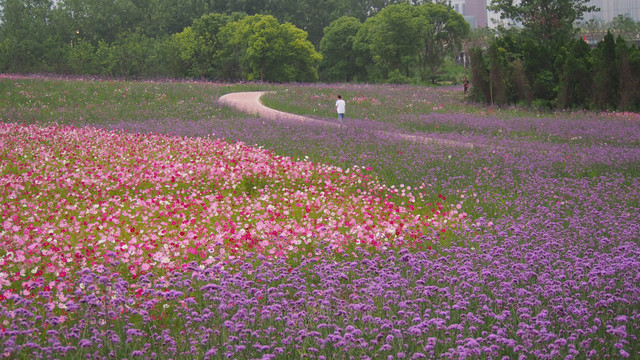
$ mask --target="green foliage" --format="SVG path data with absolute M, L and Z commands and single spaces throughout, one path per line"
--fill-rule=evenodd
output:
M 510 30 L 503 27 L 499 28 L 506 36 L 502 39 L 498 40 L 513 60 L 508 61 L 513 64 L 516 59 L 521 59 L 521 63 L 511 68 L 510 83 L 517 83 L 520 93 L 512 95 L 509 102 L 524 101 L 529 102 L 533 99 L 542 106 L 550 106 L 556 101 L 567 106 L 572 106 L 577 103 L 584 103 L 584 91 L 574 95 L 568 94 L 579 85 L 564 71 L 568 67 L 578 66 L 575 70 L 576 75 L 583 74 L 588 67 L 583 57 L 576 58 L 573 54 L 566 55 L 566 45 L 571 42 L 576 32 L 575 23 L 581 19 L 585 13 L 596 10 L 596 7 L 589 5 L 590 0 L 533 0 L 517 2 L 510 0 L 494 0 L 489 9 L 500 12 L 501 18 L 511 24 L 521 24 L 522 31 L 513 26 Z M 559 90 L 561 99 L 557 101 Z M 528 84 L 531 84 L 530 93 Z
M 388 74 L 387 78 L 386 83 L 395 84 L 409 84 L 411 81 L 411 79 L 403 74 L 397 69 L 395 69 Z
M 223 80 L 268 79 L 275 81 L 313 81 L 318 78 L 317 67 L 321 58 L 316 51 L 315 45 L 328 55 L 321 68 L 324 80 L 384 82 L 390 71 L 399 70 L 405 77 L 416 80 L 437 82 L 442 73 L 440 68 L 445 58 L 458 48 L 468 26 L 462 17 L 444 5 L 413 3 L 400 0 L 309 0 L 294 2 L 283 0 L 264 1 L 162 0 L 0 0 L 0 70 L 4 72 L 51 72 L 133 77 L 160 76 L 217 79 Z M 222 33 L 221 28 L 239 20 L 247 14 L 257 16 L 271 15 L 280 28 L 262 29 L 244 42 L 234 38 L 238 34 Z M 327 39 L 321 44 L 325 27 Z
M 456 12 L 450 7 L 437 3 L 437 4 L 428 3 L 418 7 L 420 18 L 422 33 L 422 48 L 419 53 L 420 71 L 422 80 L 429 80 L 435 84 L 441 75 L 439 71 L 444 62 L 446 56 L 460 49 L 462 44 L 462 39 L 466 37 L 470 31 L 470 25 L 465 21 L 464 17 Z
M 550 101 L 555 99 L 555 84 L 556 84 L 553 73 L 548 70 L 542 70 L 536 74 L 533 83 L 533 90 L 536 98 L 541 100 Z
M 373 60 L 373 56 L 370 44 L 371 44 L 373 35 L 377 26 L 376 24 L 378 20 L 376 17 L 371 17 L 365 21 L 358 31 L 354 40 L 353 49 L 356 57 L 355 61 L 357 66 L 365 69 L 367 76 L 367 80 L 372 82 L 376 81 L 380 81 L 385 78 L 380 73 L 379 68 L 377 68 Z
M 0 40 L 0 71 L 4 71 L 6 68 L 8 64 L 9 58 L 9 47 L 7 42 L 4 42 Z
M 575 33 L 574 24 L 583 18 L 585 13 L 597 10 L 596 6 L 590 6 L 590 0 L 534 0 L 514 2 L 513 0 L 493 0 L 488 8 L 500 13 L 501 19 L 510 20 L 511 24 L 520 24 L 524 27 L 523 34 L 527 39 L 537 42 L 542 46 L 557 49 L 569 41 Z
M 552 99 L 554 83 L 553 65 L 556 54 L 552 52 L 550 47 L 545 46 L 535 41 L 526 39 L 524 42 L 514 45 L 521 49 L 522 57 L 525 61 L 525 72 L 532 87 L 533 97 L 548 100 Z
M 594 89 L 593 93 L 594 105 L 599 109 L 613 109 L 617 104 L 619 77 L 619 71 L 617 67 L 616 56 L 616 46 L 614 38 L 612 34 L 608 32 L 603 41 L 601 41 L 593 52 L 594 70 Z
M 622 36 L 619 36 L 616 42 L 616 52 L 618 61 L 619 75 L 619 98 L 618 109 L 632 111 L 640 109 L 640 89 L 637 88 L 640 84 L 640 49 L 633 47 L 628 47 Z
M 640 22 L 636 22 L 627 14 L 618 14 L 611 22 L 609 30 L 613 33 L 617 34 L 621 37 L 626 41 L 634 41 L 637 39 L 637 35 L 640 30 Z
M 357 34 L 363 24 L 358 19 L 351 17 L 341 17 L 324 29 L 324 36 L 320 43 L 320 52 L 323 58 L 319 69 L 322 78 L 331 81 L 344 81 L 348 82 L 362 76 L 364 69 L 356 62 L 357 54 L 354 48 Z
M 215 0 L 154 0 L 149 2 L 149 14 L 144 17 L 144 24 L 142 27 L 155 34 L 169 35 L 177 33 L 183 30 L 194 22 L 194 20 L 199 18 L 214 11 L 215 4 Z
M 570 43 L 566 52 L 559 81 L 558 105 L 564 108 L 581 108 L 588 107 L 591 99 L 592 83 L 592 64 L 591 51 L 589 47 L 584 41 L 576 39 Z
M 7 52 L 4 71 L 21 72 L 25 69 L 37 69 L 41 71 L 47 71 L 45 60 L 47 56 L 47 49 L 51 47 L 51 42 L 56 40 L 48 25 L 52 18 L 53 2 L 49 0 L 41 1 L 5 0 L 0 5 L 2 10 L 0 20 L 0 38 Z
M 467 73 L 467 69 L 463 66 L 454 61 L 453 57 L 446 57 L 442 65 L 441 70 L 441 75 L 439 79 L 442 84 L 461 84 L 463 79 Z
M 401 72 L 407 77 L 411 77 L 411 70 L 415 62 L 420 46 L 420 29 L 424 24 L 418 17 L 417 8 L 405 3 L 386 7 L 376 16 L 377 20 L 372 32 L 370 47 L 374 62 L 382 69 L 386 72 L 397 70 Z
M 223 66 L 236 69 L 242 79 L 280 82 L 289 81 L 317 81 L 317 73 L 316 66 L 321 60 L 321 55 L 317 53 L 310 42 L 306 38 L 306 33 L 289 23 L 281 25 L 272 16 L 254 15 L 225 25 L 220 31 L 220 36 L 225 40 L 219 58 Z
M 489 75 L 490 89 L 491 103 L 494 104 L 502 105 L 507 103 L 508 79 L 508 67 L 509 65 L 507 57 L 507 53 L 505 49 L 498 47 L 497 43 L 495 42 L 490 45 L 488 50 L 489 60 Z
M 233 21 L 237 21 L 246 15 L 238 13 L 229 15 L 223 14 L 212 13 L 203 16 L 193 22 L 193 27 L 194 47 L 198 48 L 197 56 L 192 57 L 194 70 L 193 68 L 190 76 L 212 78 L 225 78 L 226 69 L 218 64 L 216 57 L 218 53 L 222 48 L 220 33 L 221 28 Z
M 64 22 L 67 29 L 74 33 L 79 32 L 79 36 L 90 41 L 95 46 L 101 41 L 108 43 L 114 43 L 122 33 L 135 31 L 138 28 L 145 28 L 144 18 L 147 13 L 132 0 L 111 1 L 95 0 L 62 0 L 57 5 L 55 10 L 58 15 L 59 21 Z M 70 36 L 71 32 L 66 34 Z
M 628 59 L 630 72 L 632 80 L 631 83 L 632 90 L 630 90 L 632 93 L 631 98 L 629 101 L 629 109 L 640 113 L 640 50 L 639 46 L 634 48 L 629 48 L 629 55 Z
M 485 61 L 482 49 L 478 48 L 472 48 L 470 51 L 471 73 L 471 85 L 470 96 L 473 100 L 487 103 L 491 103 L 491 93 L 489 83 L 489 78 L 488 67 Z
M 448 7 L 441 4 L 425 4 L 415 7 L 406 2 L 386 7 L 376 15 L 367 19 L 357 33 L 353 47 L 356 57 L 356 64 L 366 70 L 368 82 L 396 82 L 414 78 L 435 83 L 441 78 L 441 67 L 446 58 L 461 48 L 462 40 L 469 32 L 469 25 L 464 18 Z M 397 77 L 397 72 L 403 75 L 402 79 Z M 388 79 L 393 72 L 395 79 Z
M 193 66 L 191 60 L 194 54 L 193 48 L 195 47 L 195 38 L 191 28 L 187 28 L 182 32 L 169 36 L 161 40 L 156 48 L 156 52 L 162 60 L 160 63 L 162 73 L 174 78 L 182 78 L 191 76 L 193 74 L 192 70 Z
M 533 98 L 531 87 L 526 75 L 524 68 L 525 67 L 524 62 L 520 59 L 515 59 L 512 63 L 512 69 L 511 80 L 512 84 L 515 88 L 512 93 L 513 99 L 517 104 L 531 105 Z
M 69 55 L 69 65 L 73 72 L 84 74 L 99 74 L 100 72 L 98 58 L 97 60 L 96 48 L 88 41 L 80 39 L 71 48 Z
M 318 80 L 318 75 L 317 68 L 323 57 L 315 49 L 312 43 L 307 40 L 307 33 L 290 23 L 286 23 L 281 26 L 282 34 L 285 39 L 285 60 L 284 65 L 285 71 L 285 75 L 282 81 L 291 81 L 314 82 Z
M 120 35 L 113 46 L 113 63 L 110 65 L 114 74 L 130 77 L 137 77 L 149 75 L 147 68 L 147 58 L 149 45 L 147 36 L 137 33 L 126 33 Z
M 470 50 L 472 70 L 472 99 L 486 103 L 531 105 L 541 109 L 563 108 L 637 111 L 640 107 L 639 95 L 640 75 L 640 50 L 632 46 L 628 46 L 620 35 L 616 41 L 610 32 L 593 50 L 584 40 L 574 39 L 552 53 L 551 47 L 535 42 L 517 32 L 509 32 L 503 37 L 496 39 L 485 53 L 477 48 Z
M 182 77 L 198 78 L 205 77 L 211 73 L 212 63 L 213 58 L 207 55 L 214 50 L 207 46 L 206 34 L 199 34 L 191 27 L 187 27 L 180 33 L 172 35 L 168 45 L 175 53 L 167 52 L 168 58 L 175 57 L 171 63 L 176 65 L 177 74 Z

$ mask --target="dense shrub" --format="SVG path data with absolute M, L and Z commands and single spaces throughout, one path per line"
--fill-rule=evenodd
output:
M 640 111 L 640 49 L 634 46 L 628 46 L 623 38 L 614 39 L 613 34 L 609 33 L 593 50 L 584 40 L 574 39 L 555 52 L 550 48 L 532 41 L 523 41 L 516 36 L 506 36 L 495 41 L 486 51 L 479 49 L 471 49 L 470 54 L 472 69 L 472 97 L 477 101 L 500 104 L 536 104 L 536 107 L 548 108 L 617 110 Z

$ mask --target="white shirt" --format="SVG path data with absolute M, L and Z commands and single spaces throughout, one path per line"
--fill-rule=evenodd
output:
M 343 114 L 345 113 L 346 105 L 345 101 L 342 99 L 338 99 L 336 102 L 337 113 L 339 114 Z

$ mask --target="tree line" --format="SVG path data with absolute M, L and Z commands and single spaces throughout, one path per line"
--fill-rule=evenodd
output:
M 577 24 L 585 13 L 595 10 L 588 0 L 531 0 L 524 2 L 493 0 L 491 9 L 500 12 L 503 22 L 496 34 L 486 28 L 470 32 L 469 24 L 444 1 L 404 0 L 215 0 L 0 0 L 0 72 L 51 72 L 65 74 L 88 74 L 104 76 L 194 78 L 229 81 L 258 80 L 277 82 L 298 81 L 424 83 L 436 83 L 444 79 L 461 82 L 461 74 L 445 78 L 444 63 L 462 47 L 470 59 L 471 99 L 492 104 L 522 104 L 548 108 L 573 108 L 640 111 L 640 51 L 633 41 L 638 37 L 639 25 L 625 15 L 614 19 L 616 37 L 608 33 L 594 48 L 581 38 Z M 603 25 L 590 20 L 582 25 L 582 34 L 593 36 L 603 31 Z
M 463 18 L 446 5 L 420 1 L 409 2 L 398 0 L 310 0 L 293 2 L 285 0 L 58 0 L 0 0 L 0 71 L 5 72 L 45 72 L 133 77 L 201 78 L 215 80 L 314 81 L 318 80 L 375 82 L 382 81 L 437 80 L 445 57 L 459 47 L 470 27 Z
M 500 27 L 500 36 L 492 40 L 486 49 L 477 47 L 470 50 L 472 90 L 471 96 L 474 100 L 498 105 L 511 104 L 533 105 L 537 107 L 548 108 L 640 111 L 640 49 L 634 42 L 639 30 L 632 20 L 624 16 L 617 17 L 612 24 L 616 26 L 617 38 L 610 31 L 592 47 L 587 43 L 587 35 L 575 36 L 588 33 L 575 26 L 585 13 L 596 9 L 586 0 L 533 0 L 526 3 L 515 4 L 510 0 L 494 0 L 493 9 L 502 12 L 503 19 L 518 22 L 522 27 Z M 592 21 L 585 24 L 593 27 Z

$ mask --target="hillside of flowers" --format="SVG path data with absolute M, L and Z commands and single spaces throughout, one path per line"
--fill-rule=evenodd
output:
M 640 352 L 640 115 L 629 113 L 538 113 L 515 108 L 485 108 L 463 103 L 459 89 L 398 86 L 222 84 L 191 82 L 130 82 L 3 75 L 0 79 L 0 212 L 0 357 L 24 359 L 128 358 L 151 359 L 201 358 L 206 359 L 418 359 L 422 358 L 565 359 L 637 358 Z M 336 128 L 251 117 L 216 103 L 219 94 L 262 87 L 277 92 L 265 99 L 270 105 L 332 122 L 334 95 L 341 92 L 347 101 L 347 128 Z M 472 143 L 473 148 L 407 141 L 400 132 Z

